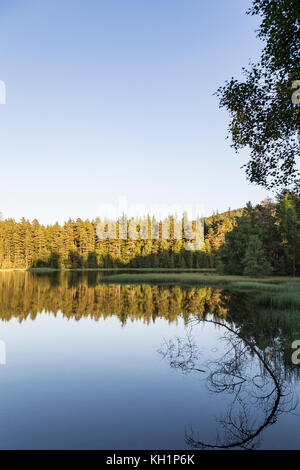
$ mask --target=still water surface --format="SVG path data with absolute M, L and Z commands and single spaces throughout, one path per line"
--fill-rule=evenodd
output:
M 258 312 L 251 311 L 251 298 L 245 294 L 208 287 L 194 287 L 104 284 L 100 273 L 62 273 L 58 274 L 0 273 L 0 339 L 6 345 L 6 365 L 0 365 L 0 449 L 152 449 L 231 448 L 300 449 L 300 408 L 297 404 L 299 377 L 298 368 L 288 364 L 286 352 L 274 347 L 285 333 L 277 331 L 273 324 L 259 325 Z

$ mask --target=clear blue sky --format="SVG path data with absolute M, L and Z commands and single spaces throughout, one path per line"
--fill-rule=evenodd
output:
M 0 144 L 1 166 L 0 209 L 5 217 L 37 219 L 45 223 L 75 218 L 96 218 L 102 203 L 115 203 L 120 196 L 126 196 L 130 204 L 185 203 L 204 204 L 206 215 L 217 209 L 221 210 L 243 206 L 248 200 L 259 202 L 267 195 L 265 190 L 249 184 L 240 168 L 247 159 L 247 152 L 238 158 L 225 138 L 228 121 L 226 112 L 218 109 L 218 100 L 213 94 L 217 88 L 233 75 L 240 76 L 241 67 L 258 57 L 261 45 L 256 36 L 257 19 L 244 15 L 251 2 L 246 0 L 48 0 L 0 0 L 0 79 L 6 82 L 8 104 L 0 106 Z

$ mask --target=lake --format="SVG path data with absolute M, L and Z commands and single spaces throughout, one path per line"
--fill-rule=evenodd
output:
M 277 322 L 270 312 L 256 309 L 253 294 L 208 286 L 201 287 L 116 284 L 103 282 L 105 274 L 97 272 L 34 273 L 24 272 L 1 272 L 0 277 L 0 329 L 1 351 L 0 380 L 0 449 L 228 449 L 299 449 L 300 408 L 297 402 L 299 391 L 299 368 L 291 363 L 291 331 Z

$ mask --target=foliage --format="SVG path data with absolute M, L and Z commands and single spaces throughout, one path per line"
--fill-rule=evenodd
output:
M 224 243 L 218 251 L 219 265 L 219 271 L 226 274 L 260 276 L 272 273 L 284 275 L 295 275 L 300 273 L 299 255 L 300 251 L 300 198 L 298 194 L 284 191 L 278 195 L 278 203 L 274 204 L 269 199 L 254 207 L 249 203 L 242 216 L 237 219 L 234 228 L 226 234 Z
M 260 63 L 251 65 L 249 70 L 243 68 L 244 80 L 231 79 L 217 91 L 220 101 L 220 107 L 224 107 L 229 111 L 231 118 L 229 129 L 229 135 L 232 139 L 233 148 L 237 151 L 247 146 L 251 149 L 250 159 L 246 166 L 246 174 L 250 181 L 269 188 L 282 186 L 292 188 L 299 188 L 299 173 L 297 169 L 297 160 L 300 154 L 299 140 L 300 122 L 300 108 L 292 102 L 293 86 L 294 82 L 300 79 L 299 73 L 300 51 L 300 0 L 254 0 L 252 8 L 247 12 L 252 15 L 260 15 L 262 20 L 257 36 L 265 42 Z

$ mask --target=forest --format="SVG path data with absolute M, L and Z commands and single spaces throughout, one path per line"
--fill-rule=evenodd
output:
M 267 199 L 254 207 L 250 202 L 245 208 L 214 214 L 204 220 L 204 243 L 201 250 L 193 251 L 186 250 L 185 239 L 175 239 L 171 232 L 170 239 L 163 239 L 161 235 L 156 239 L 100 239 L 97 235 L 97 226 L 99 220 L 69 220 L 63 224 L 43 225 L 36 220 L 30 221 L 23 219 L 19 222 L 12 219 L 0 220 L 0 269 L 18 269 L 41 268 L 66 269 L 153 268 L 185 269 L 216 268 L 219 274 L 242 274 L 248 276 L 289 275 L 295 276 L 300 274 L 300 195 L 295 192 L 282 191 L 274 201 Z

